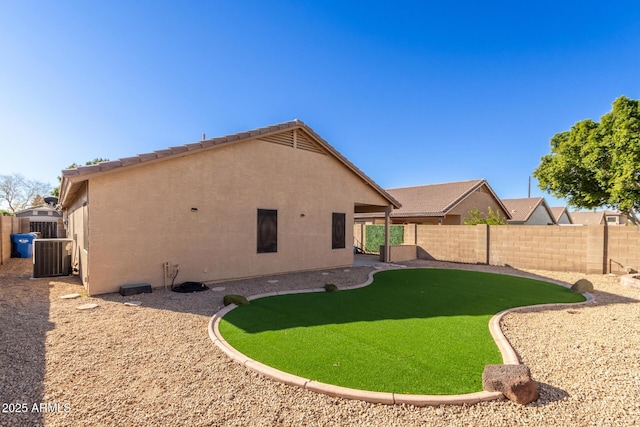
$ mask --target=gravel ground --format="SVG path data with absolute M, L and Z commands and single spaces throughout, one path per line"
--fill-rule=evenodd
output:
M 332 282 L 339 286 L 364 282 L 372 268 L 362 267 L 285 275 L 210 285 L 226 289 L 184 295 L 162 290 L 124 298 L 118 294 L 63 300 L 60 296 L 85 291 L 76 278 L 29 280 L 30 260 L 12 259 L 0 268 L 0 426 L 154 425 L 191 426 L 419 426 L 437 425 L 472 426 L 640 426 L 640 289 L 620 287 L 618 277 L 537 271 L 525 272 L 508 268 L 451 264 L 421 261 L 408 262 L 409 266 L 469 268 L 508 273 L 524 273 L 572 283 L 583 276 L 594 282 L 596 304 L 558 309 L 530 309 L 505 316 L 502 329 L 540 386 L 541 399 L 525 406 L 502 400 L 467 406 L 444 406 L 436 407 L 390 406 L 335 398 L 274 382 L 229 360 L 209 339 L 206 328 L 210 318 L 222 305 L 222 296 L 227 293 L 254 294 L 276 290 L 316 287 Z M 77 310 L 79 305 L 89 303 L 100 305 L 92 310 Z M 123 301 L 142 301 L 141 307 L 124 306 Z

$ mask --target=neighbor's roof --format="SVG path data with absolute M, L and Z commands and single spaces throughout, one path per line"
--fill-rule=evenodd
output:
M 547 212 L 551 220 L 555 221 L 554 215 L 543 197 L 538 197 L 534 198 L 503 199 L 502 201 L 509 211 L 511 215 L 511 222 L 526 222 L 538 207 L 542 205 Z
M 300 120 L 296 119 L 291 121 L 252 130 L 173 147 L 152 152 L 91 165 L 83 166 L 73 169 L 63 170 L 60 197 L 60 204 L 64 207 L 73 200 L 73 197 L 81 187 L 84 182 L 91 178 L 118 171 L 122 169 L 139 165 L 144 163 L 165 160 L 175 157 L 179 157 L 218 147 L 265 137 L 294 129 L 302 129 L 318 144 L 363 180 L 388 201 L 395 208 L 399 208 L 401 204 L 346 158 L 308 126 Z
M 573 223 L 572 219 L 566 207 L 550 207 L 550 209 L 553 214 L 554 218 L 556 222 L 559 222 L 564 213 L 566 215 L 570 223 Z
M 480 188 L 485 186 L 496 201 L 502 208 L 504 212 L 508 214 L 507 210 L 488 184 L 486 180 L 482 179 L 474 180 L 435 184 L 389 189 L 385 190 L 393 197 L 402 203 L 402 208 L 395 210 L 391 213 L 391 217 L 441 217 L 447 214 L 466 198 Z M 376 217 L 381 215 L 371 214 L 359 214 L 358 217 Z
M 30 216 L 34 211 L 52 213 L 52 215 L 56 215 L 61 216 L 61 213 L 56 209 L 52 207 L 48 206 L 36 206 L 34 207 L 29 207 L 15 212 L 16 217 L 17 216 Z
M 571 218 L 574 224 L 593 225 L 599 225 L 604 223 L 604 219 L 605 211 L 580 211 L 578 212 L 570 212 Z

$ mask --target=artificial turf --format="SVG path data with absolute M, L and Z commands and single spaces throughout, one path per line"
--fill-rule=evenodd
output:
M 248 357 L 285 372 L 325 383 L 358 389 L 406 394 L 458 394 L 482 391 L 481 377 L 485 365 L 502 363 L 501 355 L 489 332 L 488 323 L 493 315 L 507 308 L 546 303 L 565 303 L 585 301 L 584 297 L 558 285 L 526 278 L 471 271 L 436 269 L 403 269 L 377 273 L 372 284 L 364 288 L 328 293 L 310 293 L 283 295 L 253 300 L 250 305 L 235 308 L 222 318 L 218 329 L 228 343 Z

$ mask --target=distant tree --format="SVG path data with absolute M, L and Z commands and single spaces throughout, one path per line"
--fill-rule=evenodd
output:
M 35 207 L 42 206 L 46 206 L 47 204 L 45 201 L 43 196 L 39 194 L 37 195 L 36 195 L 30 205 L 31 206 Z
M 640 101 L 632 100 L 622 96 L 614 101 L 612 111 L 602 116 L 599 123 L 589 119 L 576 123 L 570 130 L 558 133 L 550 139 L 551 153 L 541 158 L 541 163 L 533 174 L 538 180 L 541 189 L 557 197 L 566 198 L 571 206 L 584 209 L 607 207 L 617 210 L 628 216 L 634 224 L 638 224 L 637 212 L 640 208 Z
M 475 208 L 468 212 L 468 217 L 463 220 L 463 224 L 468 225 L 488 224 L 489 225 L 503 225 L 507 224 L 506 218 L 502 216 L 498 210 L 494 210 L 490 207 L 488 207 L 488 213 L 486 214 Z
M 59 198 L 60 194 L 60 186 L 62 178 L 63 177 L 59 176 L 57 177 L 59 184 L 55 187 L 51 193 L 53 197 Z M 84 165 L 88 165 L 97 164 L 97 163 L 109 161 L 109 159 L 103 158 L 96 158 L 91 161 L 87 161 Z M 74 162 L 65 169 L 74 169 L 80 167 L 80 165 L 79 165 Z
M 10 212 L 13 214 L 17 211 L 33 205 L 34 201 L 38 198 L 42 199 L 44 195 L 48 195 L 52 189 L 49 184 L 33 180 L 30 180 L 19 174 L 11 175 L 0 175 L 0 199 L 6 202 Z

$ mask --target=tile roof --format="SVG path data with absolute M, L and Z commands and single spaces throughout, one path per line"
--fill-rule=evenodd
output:
M 447 214 L 461 202 L 475 191 L 485 185 L 496 200 L 498 204 L 502 205 L 501 201 L 495 194 L 488 184 L 486 180 L 482 179 L 434 184 L 399 188 L 385 189 L 392 197 L 398 200 L 402 203 L 402 207 L 391 212 L 391 217 L 441 217 Z M 379 217 L 380 214 L 362 214 L 356 216 L 358 217 Z
M 387 189 L 387 192 L 397 199 L 402 201 L 402 208 L 394 211 L 392 216 L 443 216 L 462 200 L 476 189 L 487 182 L 482 179 L 474 180 L 399 188 Z
M 512 217 L 510 221 L 517 222 L 524 222 L 528 220 L 536 209 L 542 204 L 548 212 L 551 218 L 554 219 L 553 213 L 550 210 L 546 204 L 543 197 L 537 197 L 535 198 L 526 198 L 504 199 L 502 201 L 507 208 Z
M 392 205 L 396 208 L 402 206 L 399 202 L 377 184 L 301 120 L 296 119 L 291 121 L 229 135 L 209 139 L 201 141 L 154 151 L 112 161 L 63 170 L 60 197 L 60 203 L 63 207 L 72 199 L 74 194 L 79 190 L 81 183 L 95 176 L 113 172 L 120 169 L 148 162 L 152 162 L 168 158 L 182 156 L 203 150 L 254 139 L 261 138 L 281 132 L 294 129 L 302 129 L 309 135 L 323 148 L 356 174 L 380 194 Z
M 572 222 L 572 220 L 566 207 L 550 207 L 550 209 L 553 215 L 556 222 L 559 222 L 564 213 L 565 214 L 566 214 L 570 222 Z
M 604 219 L 605 211 L 578 211 L 569 213 L 574 224 L 591 225 L 599 225 L 604 223 Z

